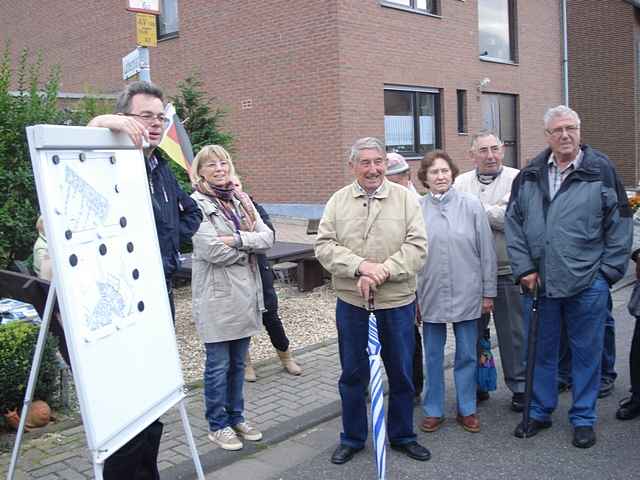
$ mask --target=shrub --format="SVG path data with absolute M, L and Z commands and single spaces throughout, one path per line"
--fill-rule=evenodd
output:
M 25 322 L 13 322 L 5 325 L 0 325 L 0 415 L 13 408 L 21 408 L 26 389 L 40 326 Z M 34 399 L 43 400 L 48 403 L 55 403 L 60 367 L 56 355 L 58 343 L 56 338 L 49 334 L 46 341 L 35 391 L 34 392 Z
M 54 124 L 59 123 L 60 115 L 57 105 L 57 98 L 59 83 L 59 72 L 57 68 L 53 68 L 45 81 L 41 81 L 42 71 L 42 57 L 38 56 L 34 62 L 29 62 L 29 51 L 25 49 L 20 55 L 17 67 L 14 72 L 11 65 L 11 54 L 8 44 L 0 60 L 0 186 L 0 264 L 3 268 L 10 265 L 14 260 L 27 258 L 31 251 L 36 235 L 35 224 L 38 214 L 38 205 L 25 131 L 25 126 L 45 123 Z

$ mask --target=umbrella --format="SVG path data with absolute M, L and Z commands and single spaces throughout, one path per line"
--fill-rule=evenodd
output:
M 533 290 L 532 295 L 533 295 L 527 345 L 527 359 L 525 385 L 525 397 L 522 423 L 524 436 L 526 439 L 529 429 L 529 413 L 533 390 L 533 385 L 538 329 L 538 321 L 539 317 L 538 308 L 538 289 L 536 285 Z
M 368 344 L 367 350 L 369 359 L 370 375 L 369 387 L 371 395 L 371 408 L 373 443 L 375 452 L 378 477 L 379 480 L 384 480 L 385 476 L 386 454 L 385 448 L 386 428 L 384 410 L 384 404 L 382 380 L 382 364 L 380 355 L 381 347 L 378 336 L 377 321 L 374 311 L 373 295 L 369 297 Z

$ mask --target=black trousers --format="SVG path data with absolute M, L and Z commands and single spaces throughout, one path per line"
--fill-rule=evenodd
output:
M 640 317 L 636 317 L 636 321 L 631 345 L 630 358 L 630 371 L 631 391 L 634 399 L 640 401 Z
M 103 473 L 104 480 L 160 480 L 157 464 L 157 460 L 163 428 L 163 424 L 158 420 L 156 420 L 107 459 L 105 462 Z

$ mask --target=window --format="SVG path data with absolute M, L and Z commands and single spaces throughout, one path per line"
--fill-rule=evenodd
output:
M 398 6 L 399 7 L 403 7 L 403 9 L 413 10 L 420 13 L 426 13 L 436 15 L 438 14 L 438 0 L 382 0 L 382 4 L 392 7 Z
M 385 142 L 388 151 L 394 151 L 411 156 L 421 155 L 440 146 L 440 130 L 439 107 L 440 95 L 437 90 L 429 89 L 417 89 L 413 90 L 386 88 L 384 92 L 385 114 L 384 120 L 385 132 Z
M 466 97 L 467 91 L 465 90 L 456 90 L 457 100 L 457 129 L 458 133 L 467 133 L 467 95 Z
M 158 18 L 158 39 L 177 37 L 179 30 L 178 3 L 178 0 L 161 0 L 161 12 Z
M 511 62 L 516 62 L 515 33 L 515 0 L 478 0 L 479 40 L 479 50 L 481 58 L 493 59 Z

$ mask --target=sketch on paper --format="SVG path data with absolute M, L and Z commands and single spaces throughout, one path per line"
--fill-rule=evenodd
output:
M 90 229 L 99 225 L 103 225 L 106 220 L 109 208 L 109 203 L 107 199 L 94 188 L 70 167 L 66 164 L 65 169 L 65 182 L 63 185 L 64 204 L 63 213 L 68 220 L 70 228 L 75 231 Z
M 99 280 L 95 283 L 97 291 L 97 301 L 92 306 L 87 309 L 85 319 L 88 329 L 92 332 L 114 325 L 121 324 L 132 313 L 133 309 L 131 298 L 126 298 L 124 292 L 120 289 L 121 281 L 117 276 L 109 275 L 105 281 Z

